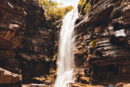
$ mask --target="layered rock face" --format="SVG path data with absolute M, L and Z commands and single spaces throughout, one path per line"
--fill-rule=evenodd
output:
M 16 87 L 20 87 L 21 79 L 20 71 L 19 66 L 19 62 L 17 58 L 14 56 L 16 56 L 16 52 L 15 51 L 19 46 L 21 42 L 24 33 L 25 27 L 25 15 L 26 15 L 24 10 L 20 7 L 19 6 L 12 3 L 11 2 L 10 0 L 0 0 L 0 31 L 0 87 L 12 87 L 12 86 Z M 3 68 L 5 69 L 2 69 Z
M 25 27 L 25 23 L 24 25 L 25 19 L 24 21 L 25 15 L 24 10 L 18 6 L 17 6 L 13 4 L 9 1 L 8 0 L 4 1 L 6 0 L 1 0 L 0 3 L 1 3 L 0 8 L 0 67 L 2 67 L 11 71 L 15 73 L 20 73 L 19 70 L 19 63 L 17 59 L 15 57 L 16 54 L 15 51 L 19 45 L 21 41 Z
M 22 6 L 25 10 L 27 14 L 26 17 L 26 29 L 24 33 L 24 37 L 22 39 L 21 45 L 19 47 L 16 52 L 17 53 L 16 58 L 18 58 L 20 63 L 20 67 L 22 70 L 23 81 L 21 82 L 25 83 L 34 82 L 33 78 L 40 76 L 42 76 L 48 74 L 51 66 L 52 61 L 51 60 L 53 56 L 55 47 L 55 31 L 54 33 L 55 28 L 55 24 L 52 24 L 54 23 L 48 21 L 45 19 L 44 10 L 40 7 L 32 0 L 32 2 L 24 2 L 23 7 L 20 2 L 18 3 L 17 1 L 17 4 Z
M 129 71 L 130 65 L 130 14 L 130 1 L 128 0 L 86 0 L 85 4 L 81 8 L 79 5 L 79 12 L 81 16 L 76 22 L 75 30 L 76 34 L 76 38 L 75 45 L 76 46 L 75 53 L 75 62 L 78 69 L 76 72 L 78 72 L 76 76 L 77 76 L 76 82 L 86 83 L 99 84 L 104 85 L 115 84 L 119 82 L 130 82 L 130 69 Z M 45 19 L 44 10 L 34 2 L 36 0 L 0 0 L 0 42 L 0 87 L 2 87 L 1 84 L 6 84 L 6 87 L 11 87 L 11 84 L 16 84 L 21 82 L 21 77 L 20 72 L 22 75 L 23 84 L 24 83 L 34 82 L 33 78 L 51 73 L 55 74 L 55 71 L 49 72 L 54 62 L 55 63 L 58 42 L 58 37 L 60 25 L 57 28 L 53 22 L 49 22 Z M 54 76 L 50 74 L 49 80 L 54 80 Z M 47 85 L 50 81 L 46 81 Z M 53 68 L 57 67 L 54 64 Z M 15 87 L 21 87 L 16 85 Z
M 86 6 L 88 3 L 92 5 L 91 6 L 86 15 L 84 14 L 83 10 L 80 10 L 80 14 L 84 16 L 78 20 L 77 19 L 77 24 L 75 30 L 77 32 L 76 45 L 75 55 L 76 59 L 75 59 L 77 67 L 83 67 L 84 69 L 83 71 L 84 75 L 82 75 L 86 78 L 89 78 L 89 80 L 84 82 L 88 83 L 90 82 L 96 84 L 101 84 L 106 85 L 111 84 L 115 84 L 119 82 L 130 82 L 130 74 L 129 76 L 130 70 L 129 71 L 130 63 L 130 59 L 129 61 L 130 55 L 130 37 L 129 39 L 130 31 L 130 1 L 128 0 L 125 1 L 121 0 L 123 1 L 116 0 L 118 1 L 112 0 L 86 0 Z M 84 9 L 85 6 L 82 6 L 82 9 Z M 82 65 L 82 66 L 79 65 L 83 64 Z
M 19 82 L 20 84 L 22 79 L 21 76 L 21 75 L 13 73 L 4 69 L 0 68 L 0 84 L 5 84 L 3 85 L 11 84 L 15 84 L 15 85 L 19 87 L 21 85 L 18 86 Z M 1 85 L 0 85 L 1 87 L 3 86 Z M 10 85 L 8 85 L 8 86 L 9 86 Z
M 0 8 L 0 55 L 0 67 L 8 70 L 12 72 L 13 73 L 22 74 L 22 82 L 25 83 L 34 81 L 33 78 L 39 76 L 45 75 L 49 73 L 50 67 L 52 63 L 52 59 L 55 49 L 55 25 L 58 25 L 50 21 L 50 22 L 45 19 L 44 10 L 33 0 L 1 0 L 0 3 L 1 3 Z M 3 79 L 3 80 L 0 84 L 6 84 L 6 80 Z M 12 82 L 7 81 L 7 84 L 14 84 L 12 80 Z M 4 76 L 5 75 L 1 74 L 0 75 L 1 78 L 0 82 Z M 1 75 L 3 75 L 3 77 L 1 77 Z M 14 78 L 13 75 L 12 78 Z M 21 79 L 18 80 L 21 81 Z

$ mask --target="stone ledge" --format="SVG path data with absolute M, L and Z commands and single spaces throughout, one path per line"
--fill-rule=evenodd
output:
M 13 84 L 20 83 L 22 79 L 21 75 L 13 73 L 7 70 L 0 68 L 0 84 Z M 0 85 L 0 87 L 1 87 L 1 86 Z

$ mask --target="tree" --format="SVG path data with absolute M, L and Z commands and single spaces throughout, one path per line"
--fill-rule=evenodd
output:
M 65 14 L 73 9 L 73 6 L 61 7 L 59 7 L 59 5 L 56 1 L 48 0 L 40 0 L 40 2 L 45 12 L 45 17 L 46 15 L 47 20 L 58 20 L 64 17 Z

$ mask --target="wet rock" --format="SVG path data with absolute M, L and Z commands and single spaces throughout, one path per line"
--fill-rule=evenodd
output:
M 105 86 L 99 85 L 92 85 L 79 83 L 72 83 L 72 85 L 71 83 L 72 87 L 103 87 Z
M 48 85 L 42 84 L 23 84 L 22 87 L 48 87 Z

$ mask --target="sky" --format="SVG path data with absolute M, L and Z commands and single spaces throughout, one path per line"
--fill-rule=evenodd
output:
M 71 5 L 76 6 L 76 4 L 77 4 L 79 0 L 56 0 L 57 2 L 62 3 L 63 3 L 63 6 L 66 6 Z

